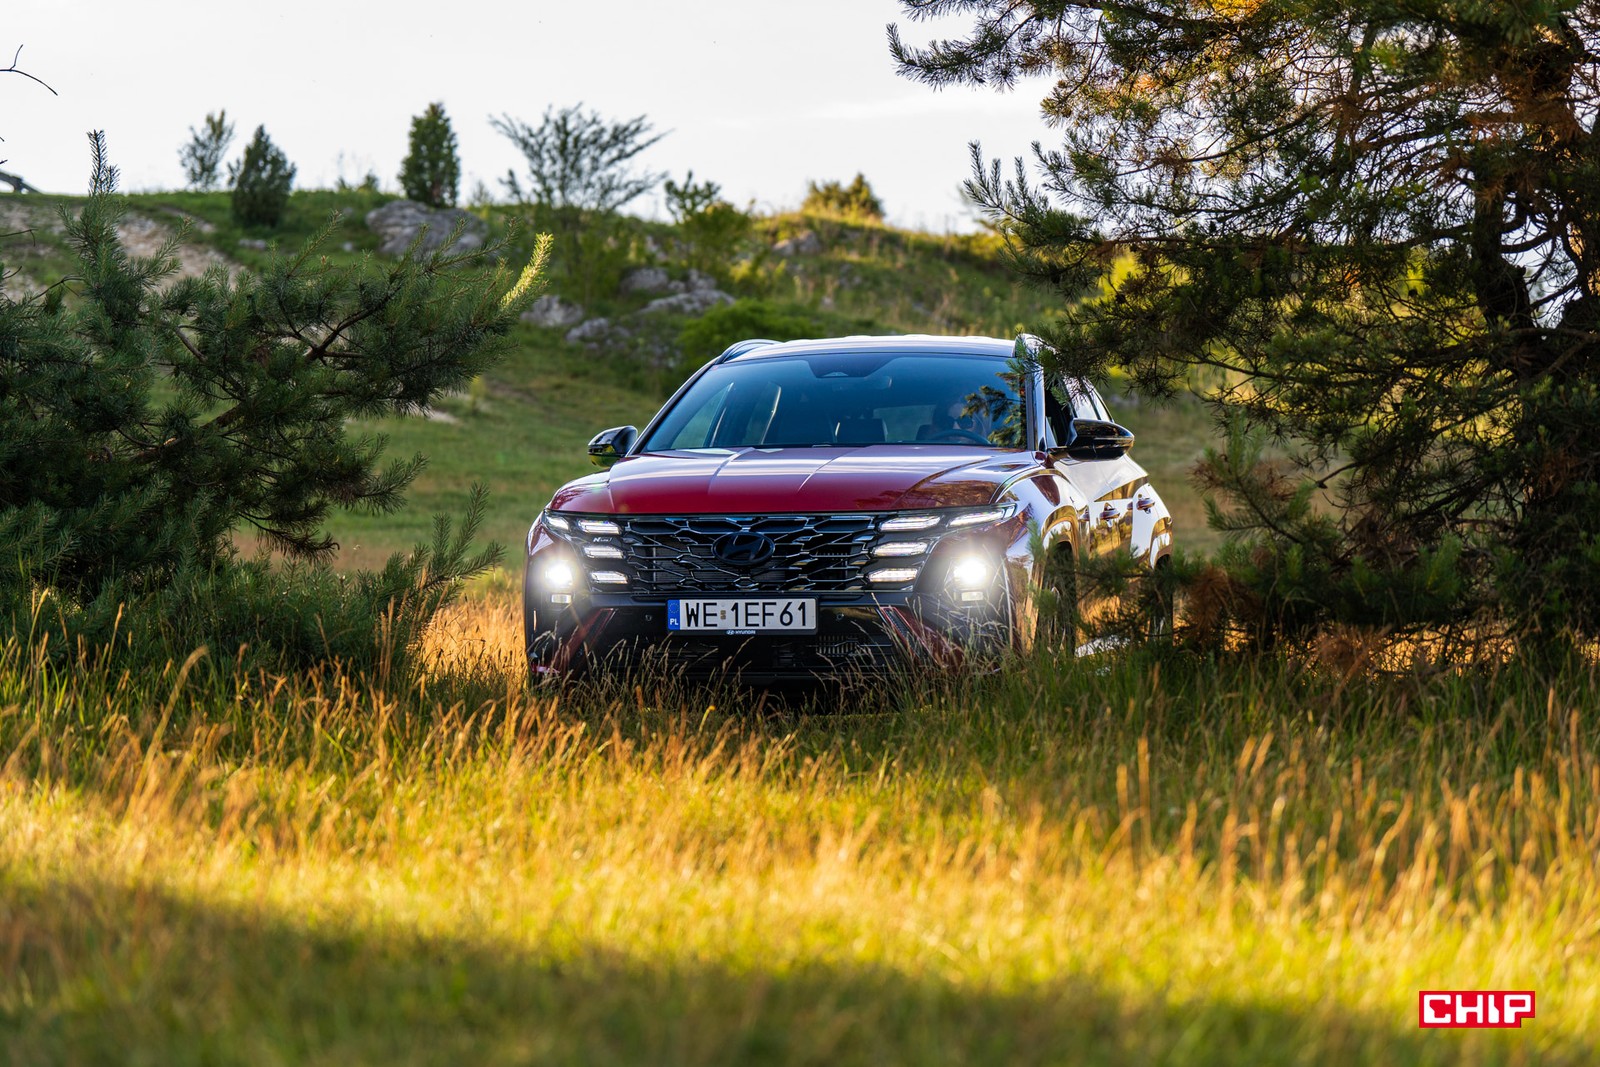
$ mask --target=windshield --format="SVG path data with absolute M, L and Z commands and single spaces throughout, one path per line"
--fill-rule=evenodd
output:
M 854 446 L 877 444 L 931 444 L 1013 448 L 1023 445 L 1023 413 L 1010 360 L 1002 358 L 852 352 L 761 358 L 716 366 L 699 378 L 642 444 L 642 451 L 704 448 Z

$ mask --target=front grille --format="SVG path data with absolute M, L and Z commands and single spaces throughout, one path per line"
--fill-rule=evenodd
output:
M 716 515 L 682 516 L 549 513 L 547 529 L 570 544 L 589 575 L 588 586 L 595 593 L 664 594 L 832 593 L 903 592 L 914 587 L 933 560 L 940 541 L 949 534 L 970 535 L 1014 516 L 1014 504 L 907 512 L 777 515 Z M 740 558 L 735 545 L 718 542 L 733 535 L 759 535 L 767 539 L 755 556 Z
M 722 516 L 667 517 L 655 516 L 619 517 L 621 545 L 634 592 L 833 592 L 866 590 L 865 569 L 873 561 L 869 549 L 879 538 L 876 514 L 752 517 Z M 714 551 L 718 540 L 735 533 L 760 533 L 773 541 L 773 556 L 759 564 L 743 566 L 727 563 Z

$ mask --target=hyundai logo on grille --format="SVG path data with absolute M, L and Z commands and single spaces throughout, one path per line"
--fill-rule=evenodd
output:
M 739 532 L 725 535 L 715 542 L 713 549 L 718 558 L 727 563 L 738 566 L 753 567 L 768 561 L 775 553 L 776 547 L 772 539 L 764 535 L 750 532 Z

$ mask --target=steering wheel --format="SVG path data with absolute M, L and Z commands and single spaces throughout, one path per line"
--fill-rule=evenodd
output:
M 985 446 L 993 444 L 987 437 L 970 430 L 959 428 L 952 428 L 928 435 L 923 441 L 928 442 L 936 442 L 947 439 L 966 440 Z

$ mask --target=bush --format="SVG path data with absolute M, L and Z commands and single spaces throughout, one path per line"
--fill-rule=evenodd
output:
M 265 133 L 264 127 L 259 125 L 239 164 L 232 168 L 230 176 L 233 180 L 232 213 L 235 221 L 242 226 L 275 227 L 280 223 L 287 204 L 296 169 Z
M 714 308 L 681 328 L 678 339 L 680 348 L 691 363 L 710 358 L 738 341 L 754 337 L 782 341 L 830 335 L 827 322 L 799 307 L 783 307 L 763 300 L 741 299 L 732 304 Z
M 801 209 L 803 213 L 828 215 L 856 221 L 883 222 L 884 208 L 862 174 L 858 173 L 848 186 L 842 186 L 837 180 L 822 183 L 808 182 L 808 192 Z
M 436 208 L 455 206 L 458 197 L 460 174 L 457 139 L 440 102 L 429 105 L 425 113 L 412 119 L 408 154 L 403 161 L 399 178 L 406 198 Z
M 683 258 L 686 265 L 712 275 L 725 282 L 731 279 L 733 262 L 752 231 L 753 221 L 750 215 L 720 197 L 720 186 L 711 182 L 695 183 L 690 170 L 682 186 L 668 179 L 664 185 L 667 209 L 677 224 L 684 251 Z

